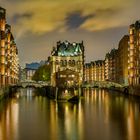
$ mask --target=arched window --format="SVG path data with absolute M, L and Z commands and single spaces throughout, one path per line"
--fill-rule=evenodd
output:
M 63 66 L 63 60 L 61 60 L 60 63 L 61 66 Z
M 64 60 L 64 64 L 66 67 L 67 63 L 67 60 Z
M 70 59 L 68 63 L 69 63 L 69 66 L 71 66 L 71 62 L 72 63 Z
M 58 65 L 59 65 L 59 61 L 57 59 L 55 64 Z
M 77 61 L 77 65 L 80 65 L 82 63 L 79 61 Z
M 72 60 L 72 66 L 75 66 L 75 60 Z

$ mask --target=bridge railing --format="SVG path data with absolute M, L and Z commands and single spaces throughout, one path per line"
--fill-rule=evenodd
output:
M 83 87 L 103 87 L 107 88 L 114 87 L 122 88 L 123 86 L 123 85 L 116 83 L 108 81 L 93 81 L 95 82 L 90 83 L 92 82 L 89 83 L 85 82 L 87 83 L 83 83 Z
M 43 82 L 29 81 L 23 81 L 14 86 L 25 87 L 23 88 L 28 87 L 41 87 L 48 86 L 50 84 L 47 82 Z

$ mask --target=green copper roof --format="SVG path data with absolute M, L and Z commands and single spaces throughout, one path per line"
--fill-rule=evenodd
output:
M 75 56 L 83 54 L 82 53 L 83 48 L 83 44 L 79 43 L 70 43 L 67 41 L 64 42 L 60 43 L 62 42 L 57 42 L 57 48 L 54 49 L 53 47 L 52 55 L 61 56 Z

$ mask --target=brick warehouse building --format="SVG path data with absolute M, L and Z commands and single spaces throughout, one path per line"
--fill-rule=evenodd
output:
M 7 24 L 6 23 L 6 10 L 4 8 L 0 7 L 0 87 L 3 87 L 8 85 L 15 84 L 18 82 L 19 66 L 18 51 L 13 35 L 11 31 L 11 26 Z

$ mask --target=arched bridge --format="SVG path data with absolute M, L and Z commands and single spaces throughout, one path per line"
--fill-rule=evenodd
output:
M 85 83 L 87 82 L 83 83 L 83 87 L 87 88 L 92 87 L 106 88 L 116 87 L 117 88 L 123 88 L 124 86 L 120 84 L 112 82 L 106 81 L 95 81 L 91 83 Z
M 39 88 L 37 87 L 41 88 L 39 87 L 44 87 L 49 85 L 49 83 L 43 82 L 29 81 L 21 81 L 23 82 L 19 82 L 16 86 L 15 84 L 14 87 L 21 87 L 25 88 L 30 87 Z
M 125 85 L 123 85 L 116 83 L 108 81 L 95 81 L 91 83 L 85 83 L 87 82 L 83 83 L 82 87 L 85 88 L 104 88 L 113 90 L 121 92 L 128 94 L 130 89 L 129 90 L 129 86 Z

